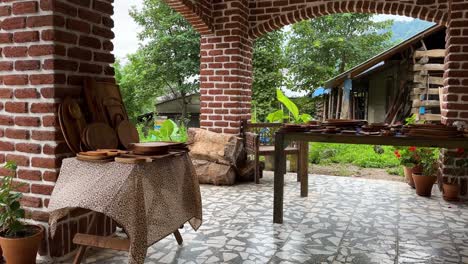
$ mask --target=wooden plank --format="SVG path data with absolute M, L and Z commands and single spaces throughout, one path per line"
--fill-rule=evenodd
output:
M 104 237 L 100 236 L 77 233 L 73 239 L 73 243 L 78 245 L 89 246 L 98 248 L 102 248 L 115 250 L 122 251 L 129 251 L 130 243 L 129 239 L 124 239 L 113 237 Z
M 418 119 L 420 120 L 433 121 L 441 121 L 441 115 L 439 114 L 426 114 L 422 115 L 418 115 Z
M 183 239 L 179 231 L 180 230 L 177 230 L 173 233 L 175 237 L 178 244 L 178 245 L 182 245 L 183 241 Z
M 447 148 L 451 149 L 462 148 L 468 149 L 468 142 L 467 138 L 434 138 L 418 137 L 396 136 L 391 137 L 379 136 L 350 135 L 334 134 L 303 133 L 297 132 L 288 132 L 284 134 L 285 142 L 296 141 L 319 142 L 333 143 L 352 144 L 380 145 L 397 146 L 408 146 L 431 147 Z
M 443 82 L 443 78 L 441 77 L 435 77 L 431 76 L 427 77 L 418 75 L 415 75 L 413 81 L 416 83 L 428 84 L 427 83 L 435 85 L 444 85 Z
M 415 99 L 414 101 L 413 99 L 412 107 L 419 107 L 423 106 L 428 107 L 440 107 L 440 101 L 438 100 L 421 100 Z
M 415 95 L 428 94 L 435 95 L 439 95 L 439 88 L 431 88 L 428 90 L 425 88 L 415 88 L 414 87 L 413 92 Z
M 442 64 L 437 64 L 431 63 L 433 64 L 415 64 L 413 67 L 413 71 L 421 71 L 425 70 L 426 71 L 444 71 L 444 65 Z
M 444 58 L 446 55 L 446 50 L 444 49 L 432 49 L 434 50 L 419 51 L 415 51 L 414 56 L 416 58 L 428 57 L 431 58 Z

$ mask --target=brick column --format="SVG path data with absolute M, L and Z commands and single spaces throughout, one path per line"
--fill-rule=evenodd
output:
M 69 156 L 70 152 L 64 141 L 57 122 L 57 105 L 66 96 L 79 97 L 84 76 L 93 76 L 102 80 L 113 81 L 113 69 L 108 65 L 114 61 L 110 39 L 114 36 L 112 32 L 113 23 L 110 17 L 113 12 L 111 0 L 6 0 L 0 3 L 0 165 L 7 161 L 15 161 L 19 167 L 16 181 L 23 185 L 17 190 L 24 193 L 22 204 L 26 210 L 29 223 L 41 224 L 47 227 L 48 216 L 46 208 L 57 178 L 62 158 Z M 40 255 L 57 257 L 68 253 L 76 247 L 70 242 L 77 230 L 86 230 L 89 214 L 81 211 L 71 214 L 58 228 L 58 235 L 52 240 L 47 233 L 40 251 Z M 103 227 L 111 221 L 102 220 L 101 232 L 112 232 L 113 226 Z M 6 170 L 0 170 L 0 176 L 6 175 Z
M 468 0 L 453 0 L 449 2 L 449 11 L 447 27 L 446 43 L 447 55 L 445 61 L 444 86 L 442 102 L 442 114 L 444 123 L 451 124 L 458 120 L 464 121 L 468 123 Z M 454 170 L 457 165 L 457 160 L 467 156 L 468 150 L 465 150 L 465 154 L 458 153 L 454 150 L 444 150 L 441 158 L 443 164 L 441 168 L 444 180 L 454 177 L 457 177 L 461 187 L 461 196 L 468 197 L 468 175 L 466 173 L 461 173 Z
M 217 132 L 237 134 L 239 131 L 241 118 L 250 118 L 252 74 L 252 47 L 253 43 L 248 34 L 248 0 L 231 0 L 229 1 L 221 1 L 213 4 L 214 34 L 202 35 L 201 46 L 201 70 L 200 74 L 201 88 L 201 127 Z

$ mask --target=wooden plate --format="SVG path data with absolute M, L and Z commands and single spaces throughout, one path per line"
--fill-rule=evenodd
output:
M 76 154 L 76 153 L 80 152 L 81 148 L 80 149 L 81 141 L 81 133 L 84 128 L 85 124 L 84 118 L 82 117 L 78 119 L 72 116 L 70 112 L 70 104 L 72 104 L 72 99 L 66 98 L 63 103 L 59 106 L 58 113 L 59 124 L 65 140 L 68 146 L 72 152 Z
M 114 130 L 108 125 L 104 123 L 93 123 L 88 125 L 84 134 L 83 138 L 86 144 L 91 150 L 102 149 L 116 149 L 118 146 L 118 139 L 116 134 Z
M 137 130 L 135 126 L 127 120 L 122 120 L 118 125 L 116 130 L 121 145 L 126 149 L 128 149 L 131 144 L 134 143 L 139 143 L 139 135 Z
M 78 153 L 79 155 L 86 156 L 103 157 L 108 157 L 107 152 L 103 151 L 88 151 L 86 152 L 82 152 Z
M 87 161 L 113 161 L 114 159 L 114 157 L 104 156 L 93 156 L 83 155 L 79 153 L 76 155 L 77 159 Z
M 163 154 L 168 153 L 170 148 L 176 146 L 180 146 L 181 144 L 182 143 L 172 142 L 149 142 L 147 143 L 140 143 L 130 144 L 129 147 L 135 154 L 150 155 L 159 155 Z

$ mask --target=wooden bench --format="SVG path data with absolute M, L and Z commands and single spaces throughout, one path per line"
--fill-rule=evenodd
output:
M 254 175 L 255 181 L 258 185 L 259 180 L 262 176 L 259 157 L 262 156 L 274 156 L 275 152 L 275 148 L 274 143 L 275 134 L 283 125 L 279 123 L 252 123 L 247 120 L 242 120 L 241 127 L 241 136 L 244 140 L 246 154 L 254 156 Z M 294 155 L 299 156 L 299 148 L 297 144 L 293 143 L 286 147 L 284 151 L 286 155 Z M 299 162 L 297 162 L 297 169 L 299 172 Z

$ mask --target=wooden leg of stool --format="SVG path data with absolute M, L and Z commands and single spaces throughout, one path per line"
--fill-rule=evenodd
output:
M 73 264 L 80 264 L 86 252 L 87 248 L 87 246 L 85 246 L 81 245 L 79 248 L 77 253 L 73 262 Z M 89 234 L 91 230 L 95 227 L 96 221 L 96 213 L 94 213 L 90 222 L 87 229 L 87 234 Z
M 183 241 L 183 239 L 179 231 L 180 230 L 177 230 L 173 233 L 176 239 L 178 244 L 181 245 L 182 245 Z

